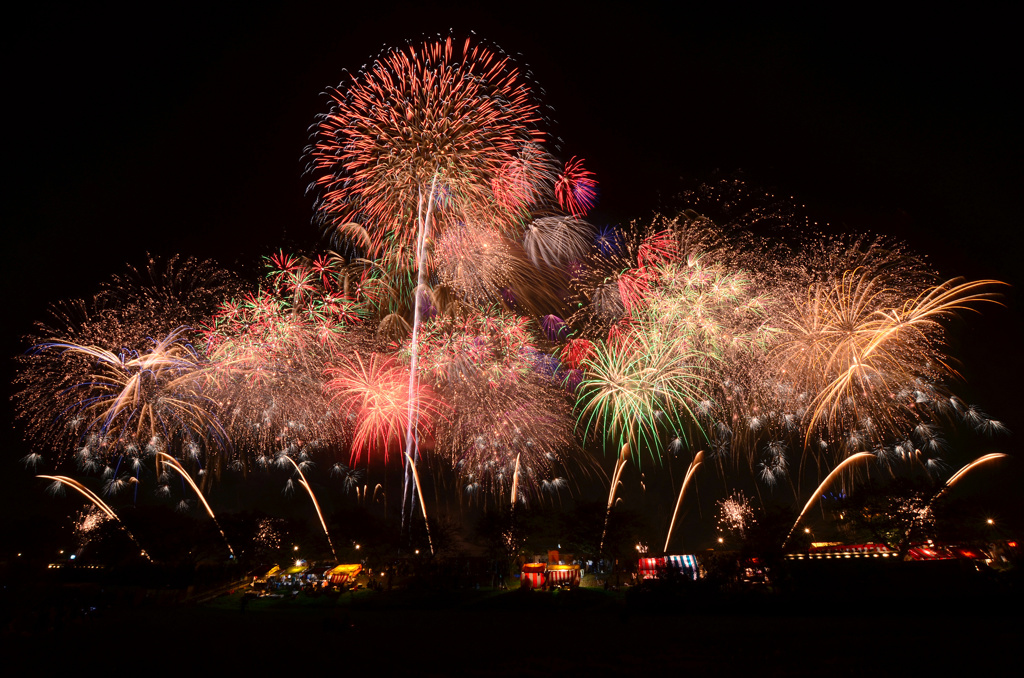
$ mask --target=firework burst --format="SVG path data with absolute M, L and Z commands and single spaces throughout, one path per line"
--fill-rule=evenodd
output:
M 538 165 L 532 149 L 545 138 L 535 126 L 540 120 L 537 104 L 532 101 L 529 88 L 507 56 L 467 40 L 458 48 L 452 38 L 384 52 L 369 67 L 331 91 L 332 107 L 314 126 L 310 165 L 320 197 L 317 211 L 324 223 L 333 226 L 354 222 L 373 224 L 369 247 L 375 254 L 394 247 L 413 251 L 425 198 L 441 219 L 449 215 L 482 222 L 507 222 L 508 214 L 493 194 L 492 184 L 507 182 L 516 203 L 522 199 L 524 187 L 533 185 L 532 169 Z
M 449 396 L 453 414 L 440 428 L 438 436 L 439 451 L 455 472 L 468 500 L 504 502 L 514 493 L 514 502 L 542 499 L 563 487 L 576 471 L 590 472 L 594 467 L 575 441 L 571 408 L 563 391 L 554 383 L 535 377 L 524 377 L 496 385 L 481 379 L 463 381 Z
M 201 377 L 207 367 L 192 347 L 180 340 L 180 332 L 173 332 L 154 344 L 150 350 L 142 353 L 117 353 L 95 346 L 85 346 L 69 342 L 53 342 L 37 347 L 40 352 L 56 352 L 66 361 L 90 365 L 87 378 L 64 385 L 56 391 L 63 408 L 53 421 L 56 437 L 73 439 L 83 443 L 76 454 L 88 458 L 106 458 L 122 454 L 132 457 L 163 450 L 170 444 L 201 447 L 226 446 L 228 442 L 223 428 L 213 412 L 214 402 L 204 390 Z M 73 368 L 69 373 L 76 375 L 82 370 Z
M 805 444 L 817 435 L 827 439 L 845 438 L 854 445 L 882 444 L 917 426 L 923 413 L 916 390 L 908 387 L 916 383 L 934 384 L 955 375 L 944 349 L 944 321 L 982 302 L 994 302 L 997 295 L 990 291 L 997 281 L 960 282 L 954 281 L 935 286 L 898 305 L 892 303 L 893 291 L 867 272 L 856 270 L 848 272 L 833 286 L 813 286 L 806 301 L 795 306 L 795 312 L 782 316 L 787 334 L 774 353 L 787 376 L 798 384 L 796 392 L 812 394 L 804 412 Z
M 331 404 L 353 423 L 354 431 L 351 446 L 351 464 L 355 466 L 364 455 L 368 458 L 379 456 L 387 463 L 389 454 L 401 448 L 409 425 L 410 409 L 410 396 L 408 368 L 391 359 L 373 353 L 366 362 L 357 352 L 353 358 L 343 358 L 337 366 L 328 368 L 326 373 L 330 378 L 325 387 L 331 398 Z M 414 427 L 423 436 L 428 436 L 436 420 L 444 416 L 445 406 L 426 386 L 417 386 L 415 410 L 412 415 Z
M 748 498 L 740 491 L 736 491 L 716 503 L 718 510 L 718 527 L 720 531 L 736 536 L 741 540 L 745 538 L 746 531 L 755 524 L 754 510 Z

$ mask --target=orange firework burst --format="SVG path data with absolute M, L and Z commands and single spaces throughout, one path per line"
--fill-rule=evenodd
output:
M 945 352 L 943 322 L 980 302 L 996 302 L 997 295 L 989 290 L 997 281 L 964 282 L 953 280 L 930 288 L 918 296 L 896 305 L 891 301 L 894 291 L 864 270 L 849 271 L 832 285 L 824 284 L 812 287 L 806 300 L 782 317 L 786 335 L 775 352 L 785 374 L 798 385 L 798 391 L 811 397 L 805 416 L 805 441 L 817 433 L 830 438 L 856 428 L 876 443 L 901 432 L 920 418 L 912 385 L 919 381 L 931 383 L 956 375 Z

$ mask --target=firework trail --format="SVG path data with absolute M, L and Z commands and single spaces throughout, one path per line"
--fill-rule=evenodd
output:
M 282 454 L 277 457 L 278 464 L 285 465 L 285 462 L 290 463 L 300 478 L 299 483 L 307 492 L 311 499 L 321 524 L 335 560 L 337 562 L 337 555 L 323 516 L 320 506 L 313 491 L 301 469 L 300 465 L 295 462 L 291 457 L 286 454 Z
M 139 549 L 141 554 L 152 563 L 152 559 L 149 555 L 139 544 L 135 537 L 120 520 L 112 508 L 108 505 L 97 495 L 79 482 L 69 477 L 63 476 L 37 475 L 36 477 L 53 481 L 62 486 L 68 486 L 77 491 L 84 496 L 102 511 L 110 519 L 116 520 L 121 527 Z
M 990 453 L 976 459 L 965 465 L 949 478 L 935 495 L 931 499 L 924 510 L 927 511 L 935 501 L 947 491 L 967 473 L 980 465 L 1006 457 L 1007 455 L 1000 453 Z
M 620 483 L 620 478 L 630 454 L 629 443 L 624 443 L 616 462 L 612 475 L 606 509 L 606 514 L 599 544 L 599 553 L 603 553 L 603 545 L 607 534 L 611 511 L 614 505 L 616 491 Z
M 845 459 L 832 470 L 814 491 L 808 501 L 802 509 L 782 544 L 783 549 L 801 520 L 813 503 L 821 498 L 821 494 L 844 469 L 852 464 L 862 460 L 875 458 L 873 454 L 866 452 L 858 452 Z
M 407 463 L 406 468 L 410 470 L 416 488 L 422 514 L 424 518 L 424 523 L 429 545 L 432 555 L 434 555 L 434 547 L 430 530 L 429 520 L 427 514 L 426 505 L 418 472 L 415 461 L 409 455 L 405 455 L 405 459 Z
M 703 451 L 699 451 L 695 456 L 688 469 L 681 487 L 678 499 L 672 516 L 663 551 L 667 552 L 676 520 L 684 498 L 686 490 L 697 469 L 703 462 Z
M 212 509 L 197 485 L 179 462 L 174 458 L 167 454 L 159 451 L 156 455 L 159 461 L 162 459 L 164 463 L 177 471 L 186 481 L 194 491 L 198 497 L 220 533 L 232 557 L 235 555 L 233 550 L 223 530 Z

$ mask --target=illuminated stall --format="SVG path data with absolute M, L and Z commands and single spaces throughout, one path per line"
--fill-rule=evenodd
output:
M 325 573 L 325 578 L 329 581 L 331 586 L 337 586 L 343 588 L 352 588 L 355 584 L 356 578 L 362 570 L 362 564 L 339 564 Z

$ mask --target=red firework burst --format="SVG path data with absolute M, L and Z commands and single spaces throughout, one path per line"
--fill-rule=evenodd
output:
M 332 404 L 336 404 L 347 417 L 354 420 L 355 428 L 351 448 L 351 464 L 355 465 L 363 455 L 381 454 L 387 464 L 389 451 L 402 448 L 410 417 L 409 370 L 392 359 L 373 354 L 366 363 L 355 353 L 355 360 L 345 358 L 341 366 L 327 369 L 326 373 L 330 378 L 325 387 L 331 398 Z M 416 386 L 416 410 L 411 413 L 419 430 L 424 433 L 432 430 L 434 421 L 443 415 L 444 404 L 426 386 Z

